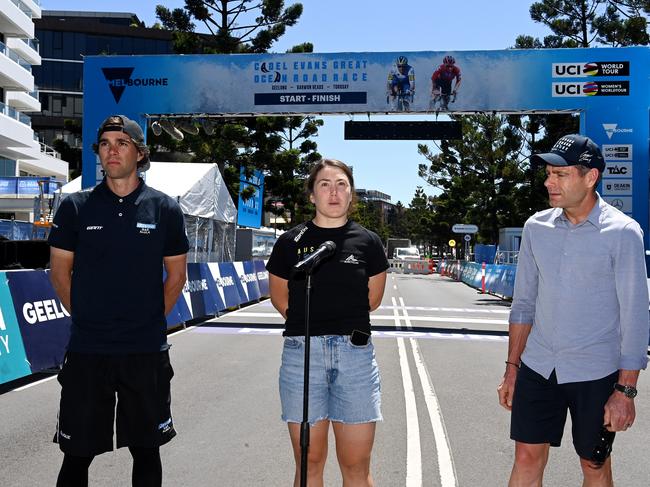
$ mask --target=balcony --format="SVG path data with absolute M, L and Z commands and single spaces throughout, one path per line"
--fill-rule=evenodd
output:
M 24 59 L 11 49 L 8 48 L 5 44 L 0 42 L 0 87 L 4 88 L 8 90 L 26 91 L 30 92 L 34 90 L 34 79 L 31 70 L 31 64 Z
M 32 18 L 40 18 L 41 12 L 40 7 L 31 0 L 0 0 L 0 33 L 11 36 L 34 38 L 34 24 Z M 31 4 L 35 9 L 34 11 L 25 1 Z
M 19 158 L 18 163 L 18 170 L 37 175 L 46 176 L 54 175 L 59 179 L 67 181 L 69 169 L 69 163 L 60 158 L 60 154 L 53 149 L 41 143 L 39 148 L 37 143 L 38 148 L 26 150 L 30 158 Z
M 30 93 L 14 91 L 6 91 L 6 97 L 7 105 L 18 110 L 25 112 L 41 112 L 41 104 L 38 98 L 38 92 L 35 91 Z
M 38 148 L 38 142 L 33 141 L 33 132 L 30 125 L 31 123 L 29 117 L 0 102 L 0 156 L 12 159 L 33 158 L 33 150 Z
M 32 19 L 40 19 L 42 15 L 41 3 L 40 0 L 19 0 L 21 10 L 25 9 L 27 15 L 27 11 L 29 11 Z
M 39 43 L 37 39 L 18 38 L 12 37 L 8 37 L 6 40 L 7 47 L 13 51 L 25 61 L 31 65 L 41 65 L 41 57 L 39 53 Z

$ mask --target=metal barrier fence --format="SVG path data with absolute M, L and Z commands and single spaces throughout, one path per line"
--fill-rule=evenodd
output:
M 485 268 L 485 292 L 501 296 L 505 298 L 511 298 L 513 295 L 516 272 L 516 265 L 487 264 Z M 446 261 L 442 260 L 439 265 L 439 271 L 442 276 L 446 276 L 464 282 L 469 285 L 478 289 L 482 289 L 482 264 L 464 261 Z
M 407 260 L 389 259 L 389 266 L 388 272 L 393 272 L 407 274 L 428 274 L 432 273 L 431 265 L 429 260 Z

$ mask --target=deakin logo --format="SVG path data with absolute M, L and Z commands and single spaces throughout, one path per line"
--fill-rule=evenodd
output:
M 102 68 L 102 71 L 116 102 L 119 104 L 122 95 L 135 68 L 131 67 L 129 68 Z

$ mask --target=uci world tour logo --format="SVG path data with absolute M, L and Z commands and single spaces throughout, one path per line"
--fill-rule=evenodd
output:
M 132 77 L 135 67 L 118 67 L 114 68 L 101 68 L 105 78 L 107 81 L 111 92 L 117 104 L 119 104 L 121 98 L 126 88 L 131 86 L 140 87 L 147 87 L 168 86 L 168 78 L 164 77 L 152 78 Z

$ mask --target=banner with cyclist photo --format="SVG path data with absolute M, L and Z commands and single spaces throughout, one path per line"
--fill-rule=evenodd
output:
M 304 53 L 235 55 L 89 56 L 84 61 L 85 98 L 84 118 L 91 114 L 93 130 L 106 114 L 116 112 L 156 115 L 175 114 L 206 114 L 241 115 L 299 113 L 360 113 L 460 111 L 502 111 L 583 109 L 592 104 L 608 105 L 612 97 L 625 104 L 633 95 L 648 97 L 645 85 L 650 67 L 650 52 L 646 47 L 628 48 L 480 51 L 457 51 L 385 53 Z
M 211 116 L 228 117 L 266 115 L 390 114 L 491 113 L 538 113 L 571 112 L 580 114 L 580 131 L 603 147 L 607 165 L 603 181 L 603 198 L 638 221 L 644 230 L 646 246 L 650 246 L 648 218 L 649 105 L 650 48 L 646 47 L 619 48 L 539 49 L 532 50 L 347 53 L 275 53 L 224 55 L 90 56 L 84 57 L 83 188 L 95 185 L 102 176 L 91 146 L 99 123 L 110 114 L 121 113 L 140 121 L 143 127 L 155 120 L 189 118 L 196 122 Z

